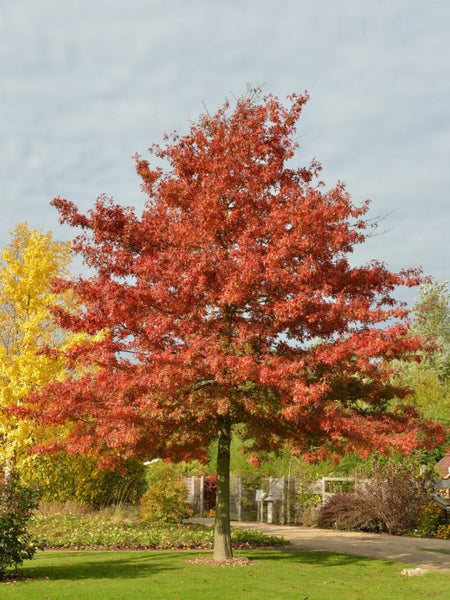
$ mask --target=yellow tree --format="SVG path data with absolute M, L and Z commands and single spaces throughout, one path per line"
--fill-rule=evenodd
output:
M 41 352 L 46 347 L 63 349 L 77 341 L 74 336 L 61 331 L 51 313 L 50 306 L 63 303 L 66 307 L 74 301 L 69 295 L 54 294 L 51 290 L 51 282 L 56 277 L 66 276 L 70 258 L 70 244 L 53 240 L 50 233 L 29 229 L 25 222 L 15 227 L 10 244 L 2 251 L 0 272 L 0 464 L 7 466 L 13 464 L 21 470 L 32 460 L 28 452 L 31 446 L 43 437 L 48 439 L 48 430 L 29 421 L 12 416 L 8 410 L 9 405 L 18 403 L 31 392 L 52 381 L 64 379 L 67 370 L 64 359 L 58 354 Z

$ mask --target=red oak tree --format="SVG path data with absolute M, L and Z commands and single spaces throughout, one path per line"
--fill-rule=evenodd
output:
M 380 262 L 352 267 L 348 255 L 369 235 L 368 205 L 354 206 L 342 182 L 327 192 L 317 177 L 321 166 L 315 162 L 305 168 L 293 167 L 296 126 L 307 96 L 291 95 L 287 106 L 274 97 L 239 99 L 233 109 L 226 103 L 215 115 L 203 115 L 184 136 L 167 135 L 164 145 L 150 148 L 156 167 L 137 155 L 137 170 L 148 198 L 141 215 L 102 196 L 85 216 L 69 201 L 59 198 L 53 201 L 62 222 L 82 229 L 73 246 L 94 274 L 56 283 L 58 291 L 72 286 L 84 306 L 79 314 L 58 313 L 62 325 L 72 331 L 105 332 L 101 340 L 71 350 L 70 360 L 96 366 L 81 377 L 52 385 L 32 401 L 40 419 L 51 423 L 72 422 L 71 436 L 65 443 L 73 451 L 143 457 L 200 458 L 212 439 L 218 437 L 218 491 L 214 558 L 231 557 L 229 514 L 229 451 L 233 425 L 239 423 L 255 451 L 279 448 L 288 441 L 293 452 L 317 459 L 331 453 L 384 451 L 393 446 L 406 454 L 420 445 L 431 446 L 442 439 L 442 430 L 416 413 L 403 399 L 406 391 L 391 385 L 391 359 L 414 359 L 421 340 L 408 334 L 407 310 L 391 296 L 397 285 L 416 285 L 421 276 L 414 270 L 392 273 Z

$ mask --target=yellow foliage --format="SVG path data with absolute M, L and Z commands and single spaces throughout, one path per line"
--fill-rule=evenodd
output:
M 54 278 L 67 276 L 71 257 L 69 243 L 52 240 L 51 234 L 29 229 L 25 222 L 15 227 L 11 242 L 2 252 L 0 270 L 0 458 L 0 466 L 14 462 L 15 466 L 31 461 L 26 449 L 48 437 L 49 430 L 31 422 L 12 417 L 4 410 L 12 404 L 18 403 L 31 392 L 52 381 L 65 379 L 66 365 L 63 357 L 56 357 L 37 352 L 43 347 L 63 349 L 77 341 L 78 336 L 71 336 L 61 330 L 55 321 L 49 307 L 57 304 L 69 307 L 75 305 L 75 300 L 70 293 L 56 295 L 51 290 L 51 283 Z

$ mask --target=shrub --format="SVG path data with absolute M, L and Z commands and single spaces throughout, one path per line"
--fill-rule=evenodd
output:
M 216 506 L 217 478 L 216 474 L 212 474 L 204 477 L 203 503 L 203 508 L 204 512 L 212 514 L 215 510 Z
M 117 504 L 132 503 L 138 502 L 139 498 L 145 490 L 145 470 L 143 464 L 131 459 L 124 462 L 119 470 L 99 469 L 97 458 L 83 455 L 73 455 L 63 452 L 34 456 L 33 469 L 24 470 L 21 474 L 21 479 L 26 485 L 39 487 L 42 499 L 48 502 L 71 502 L 88 504 L 96 508 Z
M 334 495 L 324 504 L 320 511 L 318 522 L 319 527 L 327 528 L 331 527 L 344 530 L 383 531 L 383 523 L 375 517 L 370 509 L 367 505 L 363 494 L 359 494 L 352 492 L 343 492 Z
M 298 520 L 303 526 L 310 527 L 319 527 L 320 511 L 320 506 L 304 506 L 301 512 L 301 514 Z
M 379 464 L 374 467 L 371 480 L 362 488 L 356 492 L 335 494 L 322 508 L 319 520 L 319 526 L 368 531 L 386 531 L 391 534 L 402 535 L 411 531 L 422 522 L 424 531 L 433 527 L 432 523 L 434 516 L 424 508 L 431 502 L 431 474 L 427 473 L 417 476 L 413 474 L 414 466 L 392 461 L 383 465 Z
M 371 479 L 364 492 L 364 499 L 371 514 L 382 522 L 390 534 L 403 535 L 414 529 L 419 521 L 425 505 L 431 500 L 431 474 L 427 473 L 416 476 L 412 473 L 413 468 L 409 465 L 392 461 L 383 466 L 378 465 L 374 468 Z
M 17 568 L 25 559 L 32 559 L 39 545 L 33 540 L 27 530 L 27 525 L 32 515 L 32 511 L 38 506 L 38 496 L 35 490 L 20 485 L 16 474 L 11 474 L 4 480 L 0 479 L 0 575 L 9 567 Z
M 141 516 L 142 520 L 150 522 L 181 522 L 182 520 L 192 516 L 192 509 L 186 502 L 187 491 L 185 483 L 177 466 L 169 463 L 161 463 L 156 465 L 149 477 L 149 488 L 141 498 L 140 502 Z
M 251 530 L 233 529 L 231 533 L 231 539 L 234 547 L 238 546 L 242 548 L 247 547 L 265 547 L 282 546 L 286 544 L 285 539 L 280 537 L 267 535 L 259 530 Z
M 306 491 L 301 491 L 300 493 L 296 493 L 294 488 L 293 502 L 295 509 L 295 513 L 294 518 L 295 522 L 303 525 L 307 527 L 318 527 L 321 509 L 321 502 L 322 498 L 321 495 L 314 492 Z M 312 482 L 305 483 L 305 479 L 301 483 L 301 490 L 308 489 L 307 486 L 312 484 Z
M 431 501 L 424 505 L 417 528 L 418 535 L 425 537 L 435 537 L 438 529 L 441 525 L 445 525 L 446 521 L 446 515 L 444 510 L 435 502 Z
M 445 524 L 447 525 L 441 525 L 437 528 L 436 532 L 435 537 L 439 539 L 449 540 L 450 538 L 450 524 Z

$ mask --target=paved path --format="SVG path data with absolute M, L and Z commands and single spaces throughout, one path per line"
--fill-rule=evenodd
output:
M 327 551 L 373 558 L 395 562 L 409 563 L 427 569 L 437 569 L 450 572 L 450 541 L 424 538 L 405 537 L 357 532 L 349 532 L 292 526 L 270 525 L 263 523 L 237 522 L 233 521 L 231 526 L 249 529 L 258 529 L 269 535 L 282 536 L 290 542 L 290 549 L 297 551 Z M 438 552 L 446 549 L 447 553 Z

